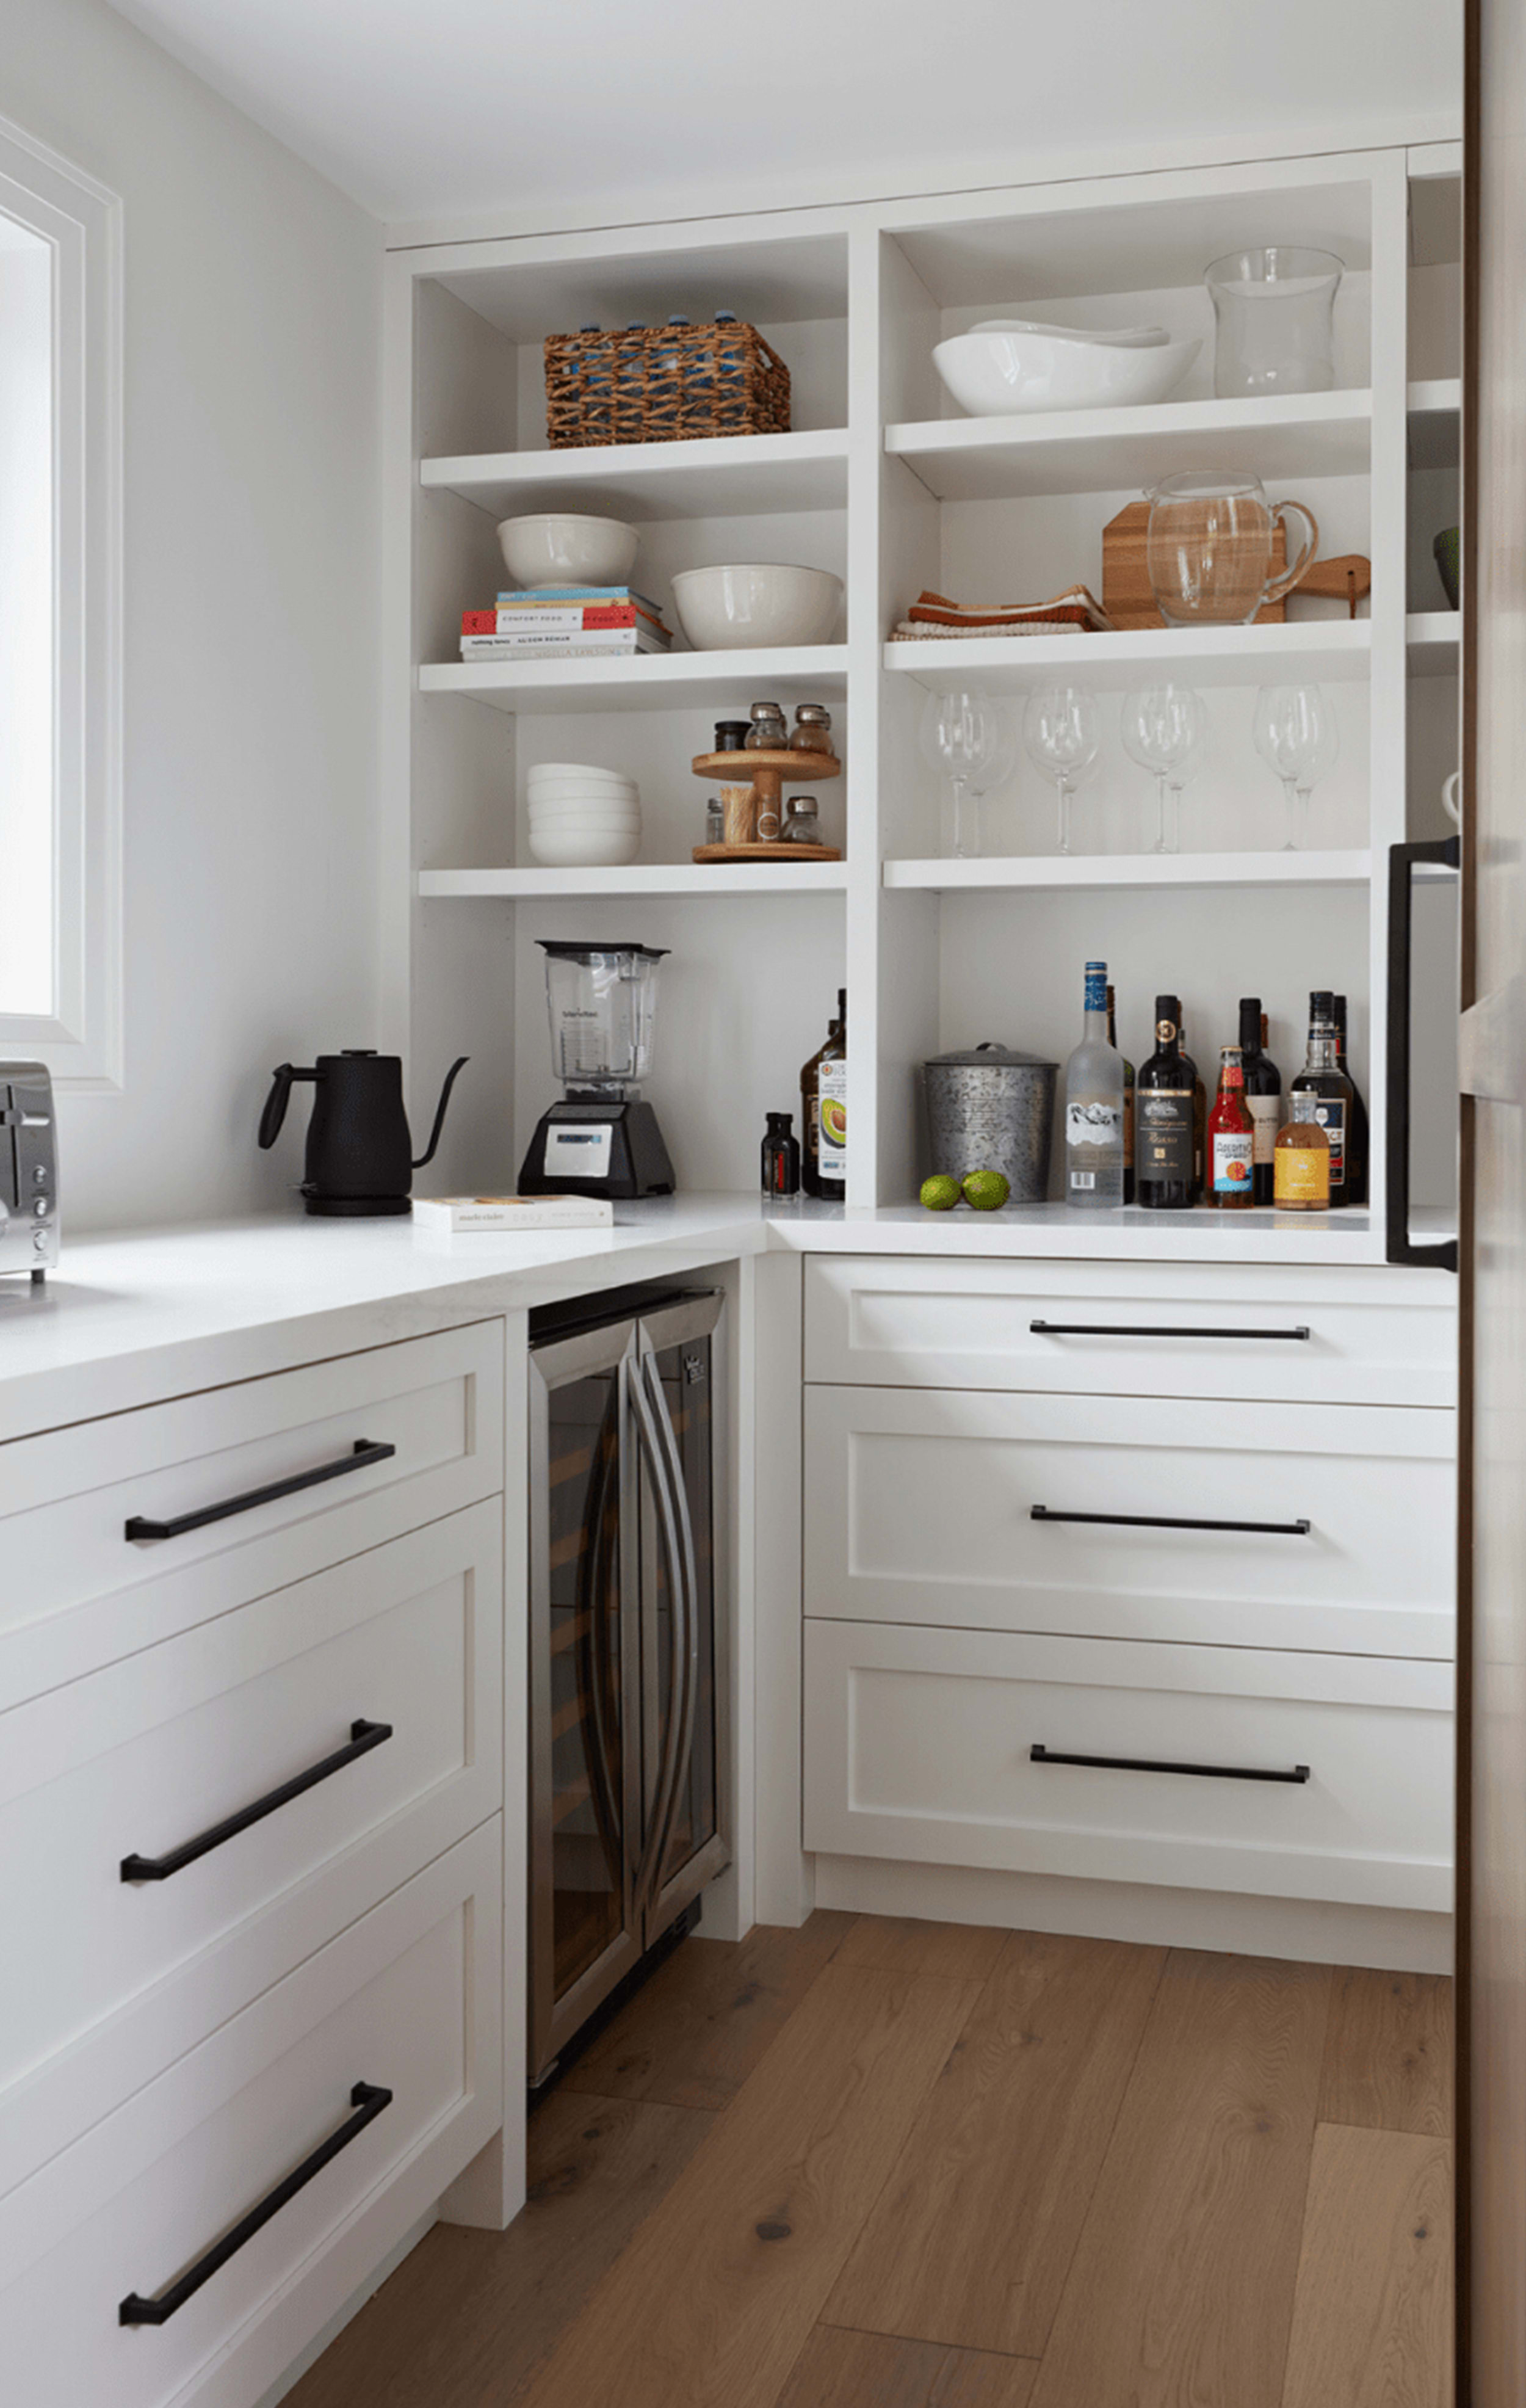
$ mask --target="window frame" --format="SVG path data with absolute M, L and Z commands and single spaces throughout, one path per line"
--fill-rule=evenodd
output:
M 54 1011 L 49 1015 L 0 1014 L 0 1053 L 44 1061 L 62 1088 L 111 1093 L 122 1085 L 121 841 L 121 698 L 122 214 L 121 197 L 9 121 L 0 117 L 0 209 L 50 244 L 52 259 L 54 626 Z

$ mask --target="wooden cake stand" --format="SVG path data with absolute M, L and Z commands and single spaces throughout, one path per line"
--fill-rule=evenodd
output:
M 843 858 L 838 849 L 817 843 L 782 841 L 783 786 L 810 787 L 841 775 L 841 764 L 834 755 L 813 751 L 787 749 L 703 754 L 692 758 L 693 774 L 718 783 L 725 815 L 726 841 L 692 849 L 695 863 L 736 861 L 835 861 Z

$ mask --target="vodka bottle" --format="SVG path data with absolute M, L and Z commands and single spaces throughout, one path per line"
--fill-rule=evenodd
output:
M 1068 1060 L 1065 1075 L 1065 1200 L 1074 1207 L 1091 1209 L 1121 1206 L 1123 1198 L 1124 1146 L 1124 1068 L 1121 1055 L 1107 1040 L 1106 964 L 1089 961 L 1085 974 L 1085 1013 L 1083 1039 Z

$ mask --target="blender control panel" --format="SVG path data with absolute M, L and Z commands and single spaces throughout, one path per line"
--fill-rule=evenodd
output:
M 560 1109 L 553 1109 L 545 1129 L 543 1170 L 547 1179 L 564 1178 L 585 1181 L 606 1178 L 610 1170 L 613 1130 L 611 1119 L 560 1118 Z

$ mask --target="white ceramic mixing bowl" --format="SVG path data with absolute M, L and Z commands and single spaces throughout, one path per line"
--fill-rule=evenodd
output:
M 497 535 L 506 569 L 518 587 L 531 590 L 562 585 L 617 585 L 626 581 L 635 560 L 639 540 L 636 529 L 614 519 L 566 513 L 546 513 L 508 519 L 498 524 Z
M 781 564 L 745 564 L 710 566 L 679 572 L 671 580 L 680 625 L 692 648 L 705 651 L 823 644 L 833 636 L 843 594 L 842 580 L 827 571 Z

